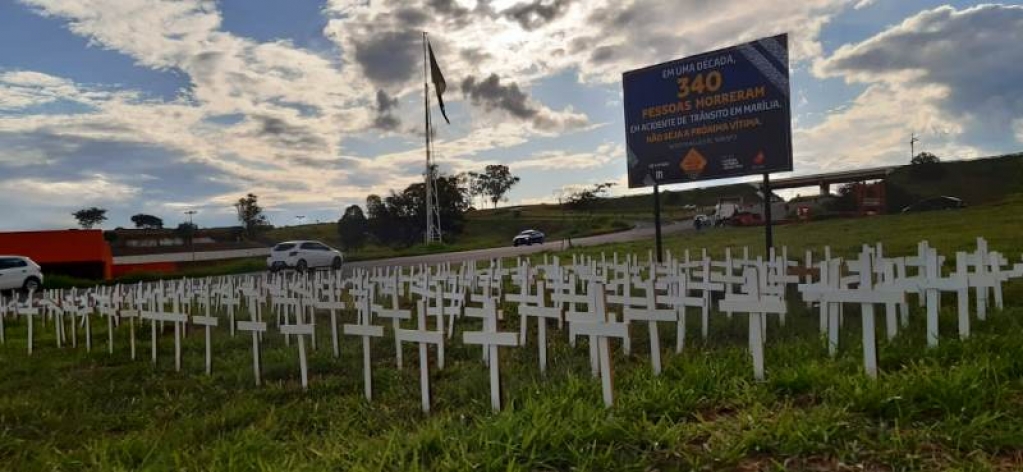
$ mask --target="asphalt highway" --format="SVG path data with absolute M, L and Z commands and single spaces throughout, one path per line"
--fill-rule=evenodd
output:
M 424 264 L 432 265 L 446 262 L 459 263 L 475 260 L 489 260 L 500 258 L 513 257 L 547 251 L 559 251 L 569 248 L 568 241 L 562 240 L 548 241 L 543 244 L 512 247 L 509 235 L 509 246 L 484 249 L 384 259 L 350 262 L 345 263 L 345 270 L 365 268 L 400 266 L 412 266 Z M 590 246 L 605 244 L 646 240 L 654 241 L 655 229 L 652 223 L 646 223 L 625 231 L 601 235 L 571 239 L 571 247 Z M 662 235 L 676 234 L 693 229 L 692 220 L 662 225 Z

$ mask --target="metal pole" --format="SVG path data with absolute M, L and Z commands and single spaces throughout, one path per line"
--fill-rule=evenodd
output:
M 773 246 L 772 218 L 771 213 L 771 189 L 770 185 L 769 174 L 765 173 L 763 176 L 763 189 L 762 187 L 764 206 L 765 228 L 766 246 L 765 257 L 769 257 L 770 251 Z
M 426 215 L 427 221 L 424 241 L 427 245 L 432 241 L 433 231 L 432 204 L 432 178 L 430 166 L 430 134 L 429 111 L 428 59 L 427 46 L 427 34 L 424 30 L 422 44 L 424 55 L 424 120 L 426 155 L 425 181 Z
M 661 214 L 659 192 L 659 185 L 655 182 L 653 187 L 655 227 L 656 249 L 656 255 L 658 264 L 662 262 L 662 244 L 661 221 Z

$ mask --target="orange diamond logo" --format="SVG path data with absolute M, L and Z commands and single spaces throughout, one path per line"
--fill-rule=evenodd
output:
M 680 166 L 684 172 L 692 177 L 700 174 L 704 169 L 706 167 L 707 161 L 701 153 L 694 148 L 691 148 L 682 160 Z

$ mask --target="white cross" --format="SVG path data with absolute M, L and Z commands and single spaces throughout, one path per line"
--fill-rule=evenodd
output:
M 260 347 L 260 343 L 259 339 L 261 334 L 267 330 L 267 325 L 265 322 L 251 321 L 237 321 L 237 330 L 251 332 L 252 336 L 253 367 L 255 382 L 257 386 L 261 385 Z
M 786 312 L 786 306 L 783 298 L 776 295 L 762 295 L 760 291 L 762 275 L 765 280 L 767 275 L 762 272 L 765 268 L 759 270 L 749 266 L 744 271 L 744 295 L 726 294 L 726 298 L 719 302 L 719 310 L 749 314 L 749 344 L 753 361 L 754 376 L 756 380 L 763 380 L 765 375 L 764 360 L 764 340 L 765 314 L 782 314 Z
M 654 375 L 660 375 L 662 368 L 661 363 L 660 342 L 657 322 L 678 322 L 678 313 L 675 308 L 667 309 L 657 309 L 655 286 L 657 281 L 652 278 L 644 283 L 646 287 L 645 307 L 639 308 L 626 305 L 623 309 L 624 322 L 637 321 L 648 321 L 651 362 Z M 651 274 L 653 278 L 657 275 Z
M 314 336 L 314 329 L 313 325 L 300 322 L 296 324 L 287 324 L 279 326 L 280 332 L 286 336 L 295 335 L 298 341 L 301 383 L 303 389 L 307 389 L 308 385 L 308 370 L 305 345 L 305 336 Z
M 563 311 L 561 306 L 549 307 L 544 306 L 545 283 L 542 280 L 537 282 L 537 294 L 536 299 L 537 305 L 521 304 L 518 307 L 522 328 L 520 333 L 521 337 L 521 341 L 524 345 L 526 341 L 525 332 L 526 334 L 528 326 L 528 317 L 534 317 L 537 319 L 538 326 L 537 339 L 539 363 L 541 374 L 545 374 L 547 366 L 547 319 L 554 319 L 562 323 L 563 317 Z
M 392 301 L 391 308 L 387 309 L 380 305 L 373 305 L 372 310 L 377 317 L 388 318 L 392 319 L 392 326 L 395 333 L 400 329 L 401 320 L 411 319 L 411 311 L 399 309 L 399 299 L 396 289 L 392 294 Z M 400 340 L 395 336 L 395 348 L 396 364 L 398 369 L 403 368 L 403 355 Z
M 420 378 L 422 410 L 427 414 L 430 410 L 430 393 L 429 378 L 428 345 L 433 344 L 439 346 L 444 345 L 443 332 L 427 330 L 426 319 L 427 314 L 426 301 L 421 299 L 417 303 L 417 330 L 398 329 L 395 335 L 399 342 L 419 343 Z
M 570 330 L 573 335 L 587 335 L 597 339 L 600 374 L 602 385 L 602 394 L 605 406 L 610 407 L 613 403 L 613 368 L 609 338 L 616 338 L 623 339 L 629 335 L 628 328 L 626 324 L 609 320 L 606 310 L 606 302 L 604 288 L 600 283 L 591 283 L 589 290 L 594 299 L 593 307 L 595 312 L 592 321 L 578 321 L 570 323 Z
M 498 326 L 497 315 L 494 302 L 488 299 L 484 304 L 483 310 L 485 314 L 484 318 L 484 331 L 478 332 L 463 332 L 463 344 L 484 345 L 488 352 L 492 408 L 498 412 L 501 408 L 501 394 L 499 368 L 499 346 L 506 346 L 513 347 L 519 344 L 517 334 L 512 332 L 498 332 Z
M 873 287 L 872 282 L 871 257 L 869 253 L 862 252 L 857 262 L 851 264 L 859 274 L 859 284 L 857 289 L 824 289 L 809 287 L 805 289 L 804 293 L 817 292 L 822 303 L 856 303 L 861 305 L 863 340 L 863 350 L 865 370 L 868 375 L 873 378 L 877 377 L 876 332 L 875 332 L 874 305 L 891 302 L 900 303 L 904 297 L 902 292 Z
M 205 307 L 205 316 L 193 316 L 191 321 L 197 325 L 204 326 L 205 336 L 205 370 L 207 375 L 212 375 L 212 351 L 211 328 L 219 325 L 218 317 L 210 316 L 211 307 L 208 298 Z M 209 297 L 208 292 L 207 297 Z
M 142 311 L 141 318 L 151 320 L 151 341 L 152 361 L 155 365 L 157 357 L 157 322 L 170 322 L 174 324 L 175 360 L 175 367 L 176 371 L 181 371 L 181 327 L 188 319 L 187 315 L 172 312 L 152 311 Z M 162 309 L 163 304 L 161 299 L 155 307 L 156 311 Z
M 28 298 L 27 306 L 23 308 L 16 306 L 17 313 L 26 317 L 28 325 L 27 336 L 27 352 L 30 357 L 33 353 L 34 335 L 34 318 L 40 315 L 39 309 L 32 306 L 31 302 L 32 300 L 32 292 L 30 291 L 29 300 Z
M 382 337 L 384 334 L 382 326 L 372 325 L 368 313 L 366 317 L 361 319 L 359 324 L 344 324 L 344 333 L 348 335 L 362 336 L 363 361 L 364 375 L 364 391 L 367 402 L 372 400 L 371 348 L 370 341 L 371 337 Z

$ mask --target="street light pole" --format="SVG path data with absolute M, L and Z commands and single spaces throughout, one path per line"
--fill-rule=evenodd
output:
M 197 213 L 197 210 L 187 210 L 184 212 L 188 217 L 188 225 L 189 229 L 188 234 L 188 239 L 192 257 L 191 258 L 194 263 L 195 259 L 194 240 L 195 226 L 193 220 L 193 215 Z

